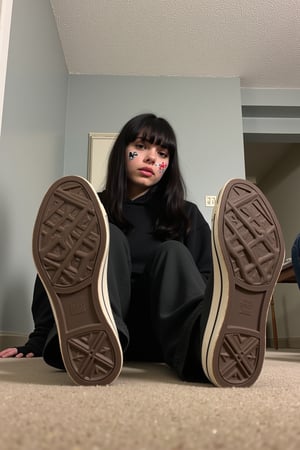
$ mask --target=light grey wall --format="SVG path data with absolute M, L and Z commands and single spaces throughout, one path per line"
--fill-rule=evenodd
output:
M 240 89 L 240 83 L 238 78 L 221 79 L 205 78 L 151 77 L 131 77 L 72 75 L 69 78 L 69 91 L 66 128 L 65 173 L 87 176 L 88 132 L 117 132 L 133 116 L 142 112 L 153 112 L 169 120 L 177 134 L 182 171 L 188 188 L 188 198 L 196 202 L 209 222 L 212 209 L 204 206 L 205 194 L 216 195 L 226 180 L 233 177 L 244 177 L 244 163 Z
M 68 76 L 52 11 L 48 0 L 14 0 L 3 115 L 2 135 L 0 139 L 0 313 L 0 332 L 4 331 L 26 333 L 33 327 L 30 310 L 35 273 L 31 253 L 31 234 L 36 213 L 43 194 L 51 182 L 63 174 L 63 165 L 67 86 Z

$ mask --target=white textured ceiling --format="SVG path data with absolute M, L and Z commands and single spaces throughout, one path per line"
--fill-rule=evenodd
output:
M 220 77 L 240 77 L 242 87 L 300 88 L 300 0 L 51 0 L 69 73 L 94 74 L 164 76 Z

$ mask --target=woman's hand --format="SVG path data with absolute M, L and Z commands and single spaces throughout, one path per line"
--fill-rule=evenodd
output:
M 23 357 L 30 358 L 34 357 L 34 353 L 31 352 L 25 355 L 22 353 L 20 351 L 19 353 L 17 348 L 6 348 L 0 352 L 0 358 L 5 358 L 12 357 L 21 358 Z

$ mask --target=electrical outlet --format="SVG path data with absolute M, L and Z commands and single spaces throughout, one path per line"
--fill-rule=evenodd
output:
M 205 198 L 205 206 L 210 207 L 214 207 L 216 200 L 216 196 L 214 195 L 206 195 Z

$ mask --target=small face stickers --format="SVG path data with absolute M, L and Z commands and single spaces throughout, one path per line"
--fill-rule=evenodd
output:
M 161 163 L 155 163 L 155 166 L 157 166 L 159 170 L 159 173 L 162 174 L 165 172 L 168 166 L 168 164 L 164 162 L 159 162 Z
M 162 175 L 166 170 L 168 166 L 168 164 L 167 163 L 163 161 L 164 162 L 158 162 L 153 165 L 156 167 L 158 167 L 159 173 Z M 139 153 L 135 151 L 129 151 L 128 156 L 129 160 L 131 161 L 135 159 L 135 158 L 139 156 Z
M 132 152 L 131 150 L 129 153 L 129 160 L 132 160 L 138 156 L 138 153 L 134 151 Z

